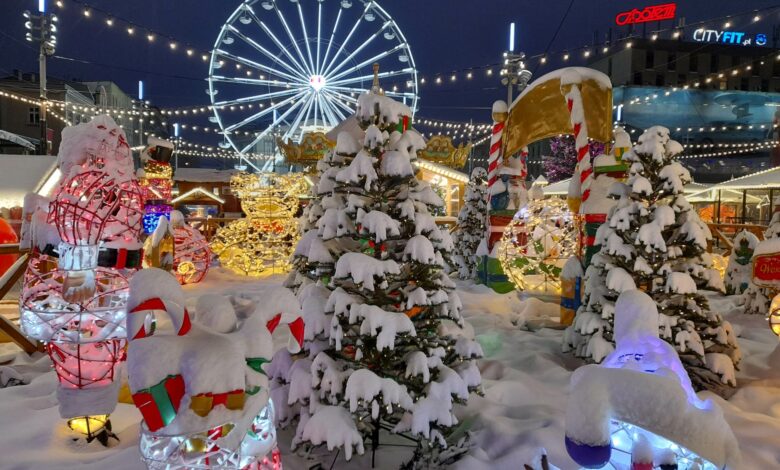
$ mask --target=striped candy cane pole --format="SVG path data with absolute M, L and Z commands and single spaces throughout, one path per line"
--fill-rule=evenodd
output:
M 490 190 L 498 177 L 498 172 L 502 162 L 502 155 L 501 155 L 503 140 L 503 133 L 507 116 L 507 106 L 505 102 L 501 101 L 497 101 L 493 104 L 492 113 L 494 123 L 490 143 L 488 163 L 488 194 L 490 194 Z
M 590 193 L 590 189 L 593 179 L 593 170 L 590 159 L 589 151 L 588 132 L 584 114 L 584 109 L 579 87 L 581 83 L 581 77 L 579 73 L 575 71 L 568 71 L 561 76 L 561 89 L 566 100 L 575 139 L 575 146 L 577 153 L 577 163 L 575 171 L 575 175 L 579 175 L 581 194 L 581 201 L 580 212 L 582 212 L 585 202 L 589 199 Z

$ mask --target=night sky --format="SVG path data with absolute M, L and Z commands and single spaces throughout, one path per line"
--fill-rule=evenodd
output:
M 495 73 L 491 79 L 479 73 L 469 82 L 462 75 L 457 82 L 437 86 L 431 83 L 436 74 L 496 63 L 507 46 L 508 25 L 512 20 L 517 23 L 519 48 L 530 55 L 579 47 L 591 43 L 596 31 L 602 40 L 611 26 L 615 35 L 627 32 L 614 24 L 616 12 L 665 2 L 644 0 L 467 0 L 385 0 L 379 2 L 394 18 L 410 42 L 419 72 L 429 83 L 421 87 L 419 116 L 458 121 L 472 119 L 478 122 L 488 122 L 491 101 L 506 96 Z M 181 50 L 172 55 L 163 40 L 149 46 L 142 34 L 130 39 L 122 26 L 107 27 L 103 16 L 96 13 L 86 19 L 74 3 L 66 0 L 66 10 L 54 9 L 61 18 L 57 55 L 71 59 L 53 58 L 49 63 L 49 75 L 69 79 L 115 81 L 132 96 L 140 79 L 146 80 L 146 97 L 159 107 L 170 107 L 209 104 L 205 93 L 207 65 L 199 60 L 188 58 Z M 210 50 L 221 25 L 238 4 L 238 0 L 92 0 L 87 3 L 155 31 L 164 32 L 201 50 Z M 9 74 L 15 69 L 37 72 L 37 49 L 25 41 L 22 10 L 36 8 L 36 0 L 1 0 L 0 73 Z M 677 17 L 684 16 L 689 23 L 778 4 L 777 0 L 686 0 L 678 2 Z M 780 23 L 780 14 L 776 11 L 756 26 L 749 26 L 752 16 L 736 19 L 731 30 L 772 33 L 772 26 Z M 563 65 L 557 58 L 535 71 L 535 76 Z M 711 27 L 720 29 L 724 20 L 718 20 Z M 553 41 L 553 35 L 563 19 L 562 27 Z M 567 64 L 581 65 L 581 59 Z M 670 27 L 672 23 L 668 21 L 661 26 Z

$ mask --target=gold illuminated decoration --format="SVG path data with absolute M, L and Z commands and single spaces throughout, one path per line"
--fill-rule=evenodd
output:
M 773 298 L 770 306 L 768 318 L 768 321 L 770 328 L 775 335 L 780 336 L 780 293 Z
M 572 133 L 571 119 L 566 102 L 562 95 L 560 71 L 554 71 L 535 80 L 518 98 L 512 105 L 506 125 L 504 151 L 503 155 L 513 155 L 529 144 L 553 136 Z M 584 119 L 587 124 L 589 138 L 601 142 L 610 142 L 612 138 L 612 92 L 611 85 L 607 86 L 609 79 L 604 75 L 601 81 L 592 77 L 599 72 L 588 70 L 588 75 L 584 76 L 580 85 L 584 111 Z
M 241 200 L 241 206 L 247 217 L 233 222 L 219 230 L 211 242 L 211 247 L 223 266 L 239 274 L 255 277 L 268 274 L 284 272 L 290 269 L 290 257 L 299 238 L 298 222 L 295 216 L 299 208 L 299 197 L 307 192 L 307 184 L 303 175 L 297 173 L 282 175 L 271 173 L 252 174 L 240 173 L 231 178 L 231 189 Z
M 144 174 L 145 178 L 150 179 L 171 179 L 173 175 L 173 171 L 171 165 L 167 163 L 164 163 L 153 160 L 150 160 L 145 163 L 144 168 Z
M 301 142 L 297 144 L 290 139 L 285 143 L 281 138 L 277 138 L 277 145 L 288 163 L 304 166 L 313 166 L 329 152 L 335 148 L 336 142 L 331 140 L 322 132 L 313 132 L 305 134 Z
M 529 201 L 528 206 L 520 210 L 505 228 L 498 250 L 498 258 L 504 272 L 510 280 L 519 290 L 560 295 L 561 290 L 560 275 L 563 266 L 568 259 L 576 253 L 577 237 L 575 218 L 569 210 L 565 201 L 561 199 L 536 199 Z
M 460 168 L 464 166 L 472 146 L 471 142 L 465 146 L 461 143 L 457 148 L 453 145 L 451 136 L 435 135 L 429 139 L 425 148 L 418 154 L 422 158 L 432 162 L 449 166 L 455 168 Z
M 713 263 L 713 268 L 718 272 L 721 279 L 725 279 L 725 276 L 728 264 L 728 258 L 718 254 L 712 252 L 711 256 Z
M 92 416 L 87 416 L 72 418 L 67 421 L 68 427 L 72 430 L 87 437 L 88 442 L 97 437 L 109 425 L 109 415 L 94 415 Z

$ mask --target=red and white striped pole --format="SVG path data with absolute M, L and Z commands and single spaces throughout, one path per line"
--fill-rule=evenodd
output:
M 579 179 L 581 200 L 580 209 L 581 214 L 583 206 L 590 196 L 590 189 L 593 179 L 593 168 L 591 164 L 589 152 L 588 132 L 580 89 L 582 78 L 580 74 L 573 70 L 568 70 L 561 75 L 561 90 L 565 97 L 575 140 L 575 146 L 577 153 L 577 163 L 574 177 Z
M 528 174 L 527 167 L 528 147 L 526 146 L 521 149 L 520 158 L 521 165 L 518 179 L 521 186 L 525 189 L 525 182 Z
M 503 134 L 505 123 L 508 113 L 507 104 L 503 101 L 495 101 L 492 108 L 492 116 L 494 121 L 490 143 L 488 163 L 488 195 L 492 186 L 498 178 L 499 170 L 502 164 L 502 156 Z
M 500 100 L 495 102 L 492 107 L 492 116 L 494 123 L 490 143 L 488 163 L 488 186 L 487 195 L 488 199 L 487 210 L 488 210 L 486 224 L 487 229 L 486 238 L 488 250 L 492 250 L 493 245 L 503 231 L 503 226 L 494 226 L 491 219 L 492 201 L 492 187 L 499 177 L 500 169 L 503 165 L 503 136 L 505 124 L 508 117 L 508 108 L 505 102 Z

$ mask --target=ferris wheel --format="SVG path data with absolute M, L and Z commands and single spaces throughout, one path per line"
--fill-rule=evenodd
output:
M 268 135 L 299 140 L 306 131 L 326 131 L 353 113 L 358 95 L 370 89 L 373 79 L 373 63 L 380 63 L 379 77 L 385 89 L 385 94 L 406 104 L 416 111 L 418 97 L 417 72 L 409 44 L 397 24 L 382 7 L 372 0 L 244 0 L 230 16 L 220 30 L 209 61 L 208 90 L 214 115 L 210 120 L 218 124 L 224 136 L 224 147 L 232 146 L 240 155 L 249 152 Z

